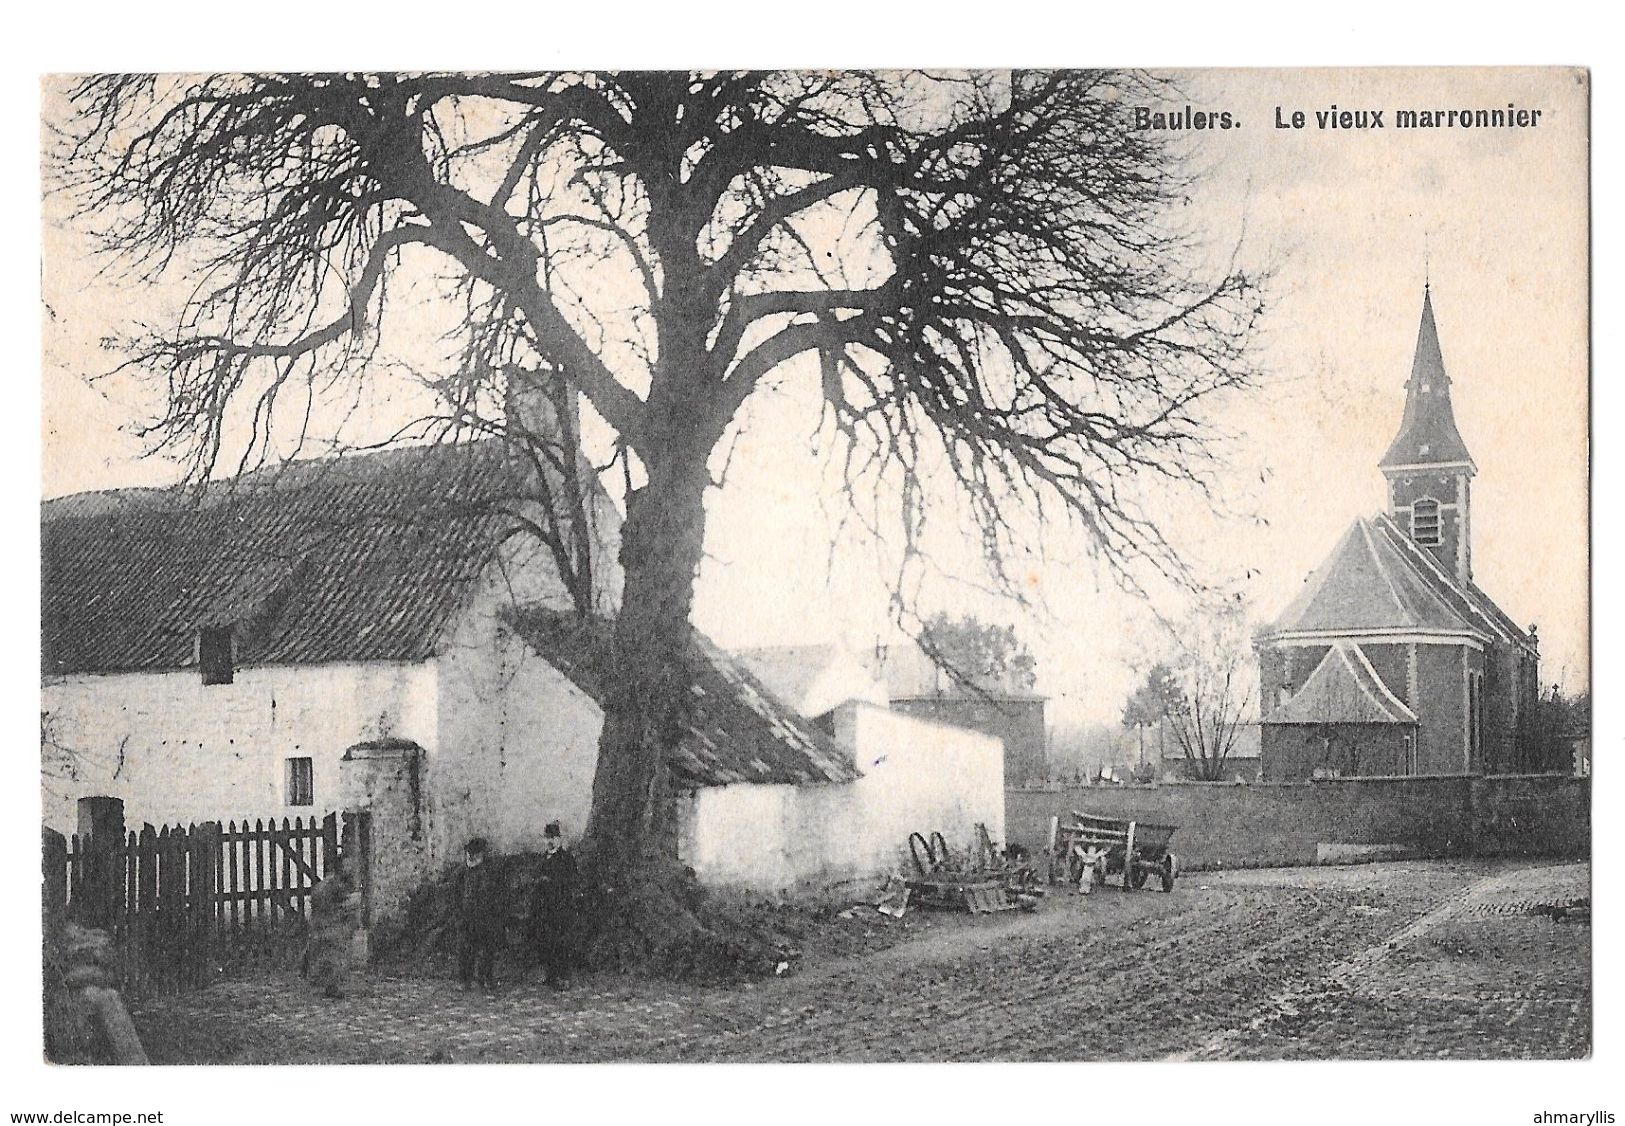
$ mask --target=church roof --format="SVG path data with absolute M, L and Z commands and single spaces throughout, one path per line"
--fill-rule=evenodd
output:
M 1329 723 L 1412 724 L 1417 722 L 1417 716 L 1385 686 L 1358 645 L 1340 640 L 1331 646 L 1325 656 L 1300 689 L 1263 719 L 1265 724 L 1325 724 Z
M 842 783 L 859 778 L 850 755 L 832 737 L 780 699 L 739 662 L 731 658 L 700 631 L 692 629 L 687 661 L 693 689 L 677 745 L 669 752 L 668 764 L 680 782 L 692 786 L 716 786 L 736 783 L 787 784 Z M 532 606 L 512 614 L 513 629 L 541 656 L 602 706 L 606 700 L 613 662 L 611 622 Z
M 1414 465 L 1471 462 L 1471 458 L 1456 425 L 1449 391 L 1450 381 L 1444 365 L 1429 291 L 1425 289 L 1421 319 L 1410 378 L 1406 384 L 1407 396 L 1399 432 L 1378 465 L 1384 469 Z
M 1321 566 L 1309 576 L 1299 594 L 1265 632 L 1266 636 L 1305 634 L 1356 636 L 1395 633 L 1465 634 L 1484 640 L 1529 645 L 1529 638 L 1476 586 L 1461 587 L 1427 551 L 1417 545 L 1388 516 L 1356 519 Z
M 41 638 L 43 674 L 173 669 L 193 665 L 199 628 L 233 625 L 238 664 L 291 664 L 370 660 L 417 661 L 433 655 L 445 627 L 511 522 L 500 503 L 517 492 L 515 479 L 496 442 L 477 442 L 408 448 L 354 456 L 303 461 L 204 486 L 200 494 L 168 490 L 117 490 L 48 500 L 41 508 Z

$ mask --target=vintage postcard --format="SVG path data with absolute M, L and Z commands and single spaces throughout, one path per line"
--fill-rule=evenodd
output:
M 1574 69 L 95 74 L 44 78 L 40 784 L 45 896 L 44 1055 L 56 1064 L 336 1064 L 1583 1059 L 1592 1053 L 1588 73 Z

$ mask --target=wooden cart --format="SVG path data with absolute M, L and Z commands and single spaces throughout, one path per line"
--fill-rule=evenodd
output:
M 1083 888 L 1101 886 L 1108 875 L 1121 874 L 1124 890 L 1140 889 L 1151 875 L 1158 875 L 1163 892 L 1172 892 L 1178 871 L 1177 857 L 1168 847 L 1176 827 L 1101 816 L 1073 811 L 1067 822 L 1052 822 L 1052 855 L 1058 862 L 1052 869 L 1052 878 L 1058 876 Z

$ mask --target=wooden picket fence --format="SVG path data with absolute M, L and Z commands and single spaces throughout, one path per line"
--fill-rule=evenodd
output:
M 109 930 L 114 938 L 123 990 L 137 995 L 200 988 L 227 971 L 249 964 L 297 965 L 304 946 L 313 889 L 336 863 L 341 846 L 355 861 L 363 897 L 363 917 L 370 917 L 370 814 L 332 812 L 323 817 L 144 827 L 104 841 L 44 832 L 46 909 L 54 903 L 82 922 Z

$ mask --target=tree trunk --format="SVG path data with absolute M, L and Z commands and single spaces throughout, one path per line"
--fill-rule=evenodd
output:
M 650 467 L 649 482 L 630 497 L 619 556 L 624 570 L 624 593 L 614 629 L 611 676 L 584 850 L 593 869 L 612 886 L 621 887 L 638 868 L 655 858 L 675 858 L 670 786 L 664 756 L 679 739 L 690 686 L 686 663 L 695 578 L 702 553 L 705 519 L 703 499 L 708 480 L 704 453 L 685 453 Z
M 614 629 L 610 675 L 589 819 L 582 849 L 593 900 L 586 906 L 586 958 L 593 966 L 715 980 L 770 974 L 783 955 L 772 942 L 741 921 L 709 909 L 678 858 L 675 802 L 667 754 L 680 740 L 691 698 L 693 648 L 689 618 L 704 536 L 708 446 L 685 432 L 683 447 L 648 469 L 649 482 L 629 498 L 620 555 L 625 577 L 621 607 Z

